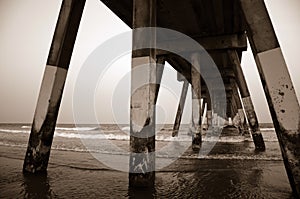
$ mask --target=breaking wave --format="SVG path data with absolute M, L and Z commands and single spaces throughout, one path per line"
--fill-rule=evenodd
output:
M 101 140 L 105 139 L 112 140 L 123 140 L 127 141 L 130 139 L 129 132 L 129 126 L 126 126 L 121 129 L 114 129 L 104 128 L 103 130 L 98 127 L 89 127 L 56 127 L 54 136 L 59 137 L 71 139 L 97 139 Z M 156 141 L 164 141 L 168 142 L 177 141 L 184 141 L 191 142 L 191 137 L 186 134 L 186 131 L 180 131 L 179 136 L 177 137 L 171 137 L 172 128 L 168 129 L 163 129 L 156 134 Z M 252 141 L 252 138 L 239 135 L 231 136 L 220 136 L 222 137 L 207 136 L 203 135 L 203 141 L 212 142 L 237 143 L 239 142 Z M 14 129 L 4 128 L 0 128 L 0 134 L 3 133 L 8 135 L 11 134 L 20 134 L 29 135 L 31 126 L 23 126 Z M 262 128 L 261 130 L 263 134 L 265 141 L 272 142 L 276 142 L 277 139 L 274 133 L 267 133 L 270 132 L 274 132 L 274 128 Z

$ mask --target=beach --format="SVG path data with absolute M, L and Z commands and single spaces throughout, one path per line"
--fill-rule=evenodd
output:
M 253 142 L 248 139 L 243 140 L 240 136 L 223 139 L 216 143 L 211 151 L 206 155 L 200 156 L 188 148 L 182 155 L 169 165 L 156 171 L 155 187 L 151 189 L 133 189 L 128 187 L 128 173 L 116 170 L 100 162 L 93 154 L 104 153 L 105 147 L 100 145 L 98 150 L 91 151 L 83 144 L 80 133 L 89 136 L 95 135 L 93 128 L 83 129 L 76 135 L 74 126 L 64 125 L 56 130 L 51 153 L 47 175 L 23 175 L 22 166 L 30 130 L 30 125 L 18 124 L 6 124 L 0 126 L 0 133 L 1 137 L 0 144 L 0 198 L 7 198 L 281 198 L 293 198 L 292 193 L 281 157 L 279 146 L 273 128 L 261 129 L 265 138 L 266 152 L 255 152 Z M 124 148 L 128 147 L 128 136 L 120 131 L 121 126 L 106 125 L 104 129 L 112 143 Z M 172 125 L 163 128 L 157 143 L 157 149 L 172 142 L 171 133 Z M 113 159 L 123 154 L 112 152 L 109 156 Z M 103 140 L 100 135 L 92 140 Z

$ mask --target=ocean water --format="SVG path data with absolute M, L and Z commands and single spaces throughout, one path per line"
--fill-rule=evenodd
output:
M 25 154 L 31 126 L 27 124 L 0 124 L 0 198 L 7 198 L 130 198 L 293 198 L 284 167 L 276 135 L 273 128 L 267 126 L 261 129 L 267 148 L 265 152 L 255 152 L 251 137 L 239 135 L 236 130 L 224 129 L 220 137 L 203 136 L 204 146 L 209 146 L 207 150 L 199 154 L 192 151 L 190 146 L 191 138 L 188 134 L 188 125 L 183 125 L 178 138 L 171 137 L 172 125 L 158 125 L 156 136 L 156 159 L 157 168 L 155 185 L 154 189 L 133 189 L 128 187 L 128 169 L 129 129 L 128 125 L 117 125 L 107 124 L 99 126 L 89 125 L 76 126 L 71 124 L 57 125 L 52 147 L 47 176 L 30 176 L 22 174 L 22 162 Z

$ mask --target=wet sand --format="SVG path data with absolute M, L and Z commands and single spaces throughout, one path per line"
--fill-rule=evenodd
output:
M 128 173 L 113 170 L 100 163 L 87 152 L 78 152 L 70 151 L 52 150 L 47 175 L 41 176 L 23 175 L 21 171 L 25 152 L 25 148 L 8 146 L 0 146 L 0 194 L 1 198 L 281 198 L 293 198 L 283 164 L 281 160 L 253 160 L 231 159 L 195 159 L 181 158 L 177 160 L 172 164 L 160 171 L 156 172 L 156 183 L 154 189 L 128 189 Z M 214 149 L 219 152 L 218 147 L 224 149 L 232 146 L 223 143 Z

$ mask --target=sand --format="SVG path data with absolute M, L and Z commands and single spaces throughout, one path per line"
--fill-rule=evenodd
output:
M 0 146 L 0 163 L 1 167 L 0 174 L 0 197 L 3 198 L 281 198 L 292 198 L 292 193 L 285 172 L 283 164 L 281 160 L 255 160 L 225 159 L 191 159 L 185 158 L 179 159 L 169 166 L 160 171 L 156 172 L 156 181 L 155 188 L 151 189 L 132 189 L 128 188 L 128 173 L 112 170 L 95 159 L 87 152 L 81 152 L 54 150 L 52 151 L 47 175 L 39 176 L 22 174 L 23 157 L 25 153 L 25 147 Z M 219 148 L 224 148 L 227 146 L 223 146 Z

